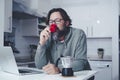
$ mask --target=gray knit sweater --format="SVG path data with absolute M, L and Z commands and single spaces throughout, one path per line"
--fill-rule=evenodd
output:
M 81 70 L 90 69 L 89 62 L 88 64 L 87 57 L 87 49 L 86 36 L 84 32 L 82 30 L 78 29 L 77 29 L 70 27 L 70 29 L 69 33 L 65 36 L 65 40 L 63 41 L 56 41 L 58 42 L 51 40 L 51 38 L 47 41 L 45 45 L 41 46 L 39 43 L 36 53 L 35 58 L 35 64 L 37 68 L 41 68 L 50 62 L 53 64 L 56 64 L 57 59 L 60 58 L 61 54 L 63 56 L 70 56 L 74 58 L 74 62 L 73 60 L 72 65 L 73 71 L 77 71 Z M 58 66 L 60 70 L 63 68 L 62 63 L 61 65 L 61 61 L 59 61 Z

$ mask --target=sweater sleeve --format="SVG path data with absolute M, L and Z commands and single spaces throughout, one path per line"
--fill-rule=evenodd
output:
M 35 59 L 35 63 L 36 67 L 41 69 L 43 66 L 47 64 L 46 53 L 46 46 L 45 45 L 41 46 L 39 43 L 36 51 Z
M 74 59 L 72 63 L 73 71 L 85 70 L 84 69 L 86 68 L 84 67 L 88 67 L 86 65 L 88 61 L 87 60 L 87 44 L 86 37 L 85 33 L 81 30 L 80 34 L 78 35 L 80 35 L 78 39 L 77 43 L 75 47 L 75 50 L 72 56 L 74 57 Z

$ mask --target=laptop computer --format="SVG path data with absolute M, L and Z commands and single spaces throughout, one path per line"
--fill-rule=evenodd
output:
M 30 74 L 28 75 L 33 74 L 39 74 L 43 73 L 43 71 L 39 69 L 35 68 L 22 67 L 18 67 L 16 63 L 16 61 L 12 51 L 11 47 L 2 47 L 1 45 L 0 50 L 0 67 L 2 71 L 13 74 L 18 75 L 26 75 Z

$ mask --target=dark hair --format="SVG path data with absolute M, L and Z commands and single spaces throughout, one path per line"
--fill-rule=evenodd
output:
M 61 15 L 64 21 L 69 21 L 69 25 L 67 26 L 71 25 L 71 20 L 67 13 L 64 9 L 60 8 L 54 8 L 50 10 L 47 16 L 47 20 L 46 22 L 47 26 L 49 23 L 50 15 L 54 12 L 60 12 Z

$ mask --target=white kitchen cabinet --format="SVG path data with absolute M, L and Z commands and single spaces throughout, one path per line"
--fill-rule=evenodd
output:
M 97 70 L 98 71 L 95 75 L 95 80 L 112 80 L 112 62 L 110 61 L 89 61 L 89 62 L 91 66 L 92 70 Z
M 112 15 L 114 11 L 112 11 L 112 6 L 111 2 L 107 1 L 108 0 L 102 1 L 91 0 L 93 1 L 91 2 L 83 1 L 79 1 L 76 3 L 75 1 L 71 1 L 71 3 L 66 1 L 63 1 L 61 5 L 63 5 L 62 7 L 67 11 L 70 16 L 72 20 L 72 25 L 73 23 L 72 27 L 74 27 L 79 28 L 84 30 L 88 38 L 89 37 L 91 38 L 94 37 L 92 38 L 97 37 L 112 37 L 112 32 L 111 34 L 113 26 L 112 27 L 113 17 Z M 79 2 L 79 4 L 81 3 L 82 5 L 78 5 Z
M 89 17 L 88 21 L 83 21 L 82 24 L 86 27 L 84 28 L 85 27 L 81 28 L 86 32 L 88 38 L 91 37 L 112 37 L 112 32 L 111 34 L 112 30 L 112 14 L 111 16 L 112 12 L 108 5 L 103 5 L 99 4 L 94 6 L 89 7 L 89 9 L 90 9 L 88 13 L 89 16 L 88 19 Z
M 12 32 L 12 0 L 3 0 L 5 1 L 4 6 L 5 13 L 4 17 L 5 21 L 4 19 L 4 26 L 5 24 L 4 28 L 4 32 Z
M 95 37 L 112 37 L 112 32 L 111 34 L 112 30 L 112 26 L 113 28 L 112 23 L 112 19 L 113 15 L 112 17 L 113 10 L 112 12 L 111 5 L 108 3 L 103 3 L 105 4 L 99 3 L 98 5 L 92 6 L 90 7 L 90 11 L 91 23 L 90 23 L 92 27 L 93 27 L 91 31 L 92 31 L 92 36 Z

